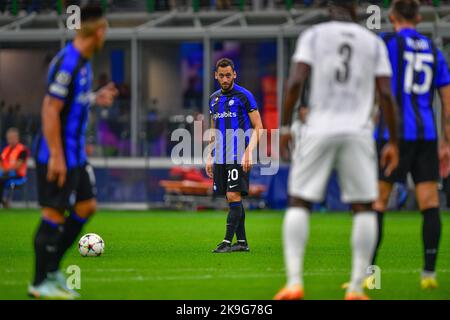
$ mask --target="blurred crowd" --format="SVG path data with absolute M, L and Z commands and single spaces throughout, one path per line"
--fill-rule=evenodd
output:
M 12 12 L 16 11 L 17 13 L 48 12 L 61 10 L 66 7 L 73 4 L 80 5 L 84 5 L 88 3 L 96 2 L 104 6 L 108 11 L 113 12 L 136 11 L 140 12 L 145 11 L 167 11 L 175 9 L 182 10 L 190 10 L 194 9 L 203 10 L 232 10 L 243 9 L 248 10 L 279 9 L 284 9 L 291 6 L 295 8 L 308 7 L 318 7 L 325 6 L 329 0 L 243 0 L 160 0 L 147 1 L 139 0 L 129 0 L 125 1 L 119 0 L 25 0 L 0 0 L 0 12 Z M 429 5 L 438 2 L 442 4 L 450 4 L 450 0 L 440 0 L 436 1 L 430 0 L 422 0 L 422 3 Z M 362 3 L 372 3 L 381 5 L 386 1 L 380 0 L 372 1 L 359 1 Z
M 87 134 L 88 154 L 95 155 L 126 156 L 130 154 L 130 89 L 128 84 L 124 83 L 116 86 L 120 93 L 112 107 L 107 109 L 92 107 Z M 25 112 L 23 106 L 19 104 L 8 104 L 3 100 L 0 99 L 0 149 L 6 144 L 6 133 L 8 129 L 14 127 L 19 130 L 23 143 L 29 146 L 32 151 L 35 142 L 40 132 L 40 125 L 41 121 L 39 113 Z M 100 75 L 98 83 L 99 88 L 103 82 L 107 83 L 110 80 L 104 75 Z

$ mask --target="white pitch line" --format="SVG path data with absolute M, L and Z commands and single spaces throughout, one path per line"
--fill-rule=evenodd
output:
M 113 282 L 148 281 L 169 281 L 192 280 L 199 280 L 222 279 L 231 279 L 254 278 L 272 278 L 284 276 L 284 272 L 283 274 L 271 275 L 264 274 L 242 275 L 225 275 L 219 276 L 210 274 L 198 276 L 167 276 L 145 277 L 141 276 L 131 277 L 117 277 L 109 278 L 87 277 L 80 279 L 89 282 Z M 20 285 L 25 284 L 25 282 L 13 281 L 8 281 L 1 283 L 1 285 L 10 286 Z
M 130 269 L 132 268 L 124 269 L 117 268 L 115 269 L 107 269 L 103 268 L 99 269 L 97 268 L 95 269 L 89 269 L 88 272 L 91 273 L 99 272 L 102 273 L 108 272 L 115 273 L 129 272 L 156 271 L 157 269 L 146 268 L 144 269 Z M 197 271 L 214 271 L 216 272 L 221 270 L 215 268 L 174 268 L 170 269 L 164 269 L 164 271 L 171 272 L 177 272 L 184 271 L 182 272 Z M 6 273 L 28 273 L 30 270 L 20 269 L 7 269 L 3 271 Z M 239 271 L 254 271 L 254 268 L 240 268 Z M 267 272 L 277 271 L 273 269 L 269 268 L 262 271 L 269 271 Z
M 132 277 L 114 277 L 110 278 L 88 277 L 82 278 L 82 281 L 95 282 L 139 282 L 143 281 L 147 282 L 156 281 L 204 280 L 219 279 L 245 279 L 252 278 L 256 279 L 261 278 L 277 278 L 286 276 L 284 272 L 276 272 L 278 273 L 266 274 L 243 274 L 235 275 L 231 274 L 227 275 L 217 275 L 211 274 L 191 276 L 158 276 L 148 277 L 139 275 Z M 324 276 L 349 275 L 349 270 L 327 270 L 326 272 L 322 271 L 309 272 L 305 272 L 303 276 L 307 277 Z M 384 273 L 393 274 L 391 273 L 402 274 L 413 274 L 420 273 L 420 270 L 404 270 L 399 269 L 395 270 L 389 270 Z M 24 285 L 27 282 L 15 281 L 5 281 L 0 284 L 6 286 Z M 450 269 L 445 269 L 441 270 L 438 270 L 438 272 L 446 273 L 450 272 Z
M 108 272 L 115 273 L 130 272 L 158 271 L 157 269 L 147 268 L 134 269 L 130 268 L 116 268 L 110 269 L 103 268 L 99 269 L 89 269 L 86 272 L 92 273 L 99 272 L 103 273 Z M 169 269 L 164 269 L 164 271 L 169 273 L 172 272 L 207 271 L 211 271 L 215 272 L 224 270 L 216 268 L 173 268 Z M 343 269 L 326 268 L 322 269 L 317 269 L 308 274 L 313 274 L 340 273 L 350 272 L 350 269 Z M 420 273 L 422 269 L 414 269 L 410 270 L 400 269 L 382 269 L 382 273 Z M 30 270 L 20 269 L 6 269 L 2 272 L 9 273 L 28 273 Z M 275 272 L 284 272 L 284 268 L 276 269 L 268 268 L 260 271 Z M 242 272 L 249 271 L 255 271 L 255 268 L 240 268 L 238 271 Z M 440 273 L 449 273 L 450 269 L 438 269 L 437 272 Z M 308 272 L 304 274 L 306 275 L 309 273 Z

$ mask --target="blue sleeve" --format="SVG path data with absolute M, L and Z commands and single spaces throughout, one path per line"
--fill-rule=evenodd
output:
M 210 96 L 209 103 L 209 113 L 212 114 L 214 113 L 214 106 L 216 102 L 217 101 L 214 101 L 216 97 L 216 95 L 214 94 Z
M 73 80 L 73 73 L 75 66 L 73 62 L 67 56 L 61 62 L 51 66 L 49 74 L 47 90 L 47 94 L 55 98 L 65 101 L 69 93 L 69 88 Z
M 444 57 L 441 51 L 437 49 L 437 68 L 436 83 L 436 87 L 439 88 L 449 85 L 450 85 L 450 72 L 448 66 Z
M 249 113 L 255 110 L 258 110 L 258 106 L 254 97 L 248 90 L 247 92 L 245 92 L 246 101 L 245 102 L 245 106 L 248 113 Z

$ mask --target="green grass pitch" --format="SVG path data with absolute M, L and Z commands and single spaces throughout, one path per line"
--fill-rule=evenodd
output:
M 102 236 L 106 244 L 104 256 L 94 258 L 84 258 L 80 256 L 75 245 L 68 253 L 62 266 L 77 265 L 81 268 L 81 295 L 86 299 L 270 299 L 283 284 L 285 280 L 281 240 L 282 211 L 255 211 L 247 213 L 248 236 L 251 249 L 251 253 L 212 254 L 211 251 L 223 237 L 226 217 L 225 212 L 113 212 L 101 211 L 88 223 L 83 232 L 94 232 Z M 420 213 L 388 213 L 385 222 L 385 236 L 378 263 L 382 269 L 381 290 L 370 290 L 369 295 L 375 299 L 450 299 L 450 213 L 443 213 L 442 218 L 444 227 L 438 266 L 438 278 L 440 286 L 437 290 L 424 292 L 419 287 L 420 270 L 422 265 L 421 220 Z M 305 287 L 306 299 L 342 299 L 344 294 L 339 285 L 349 279 L 351 215 L 347 213 L 314 213 L 311 220 L 310 239 L 307 249 L 305 264 Z M 32 276 L 33 253 L 32 248 L 32 236 L 39 220 L 38 210 L 2 210 L 0 214 L 0 299 L 27 299 L 26 288 Z

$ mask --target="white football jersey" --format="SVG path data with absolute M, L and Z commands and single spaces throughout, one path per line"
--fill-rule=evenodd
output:
M 304 134 L 320 135 L 353 133 L 358 134 L 373 134 L 373 112 L 375 88 L 375 78 L 379 76 L 391 76 L 392 72 L 385 43 L 378 36 L 356 23 L 333 21 L 316 25 L 308 29 L 299 37 L 293 59 L 294 63 L 302 62 L 311 66 L 311 87 L 309 101 L 309 111 L 304 129 Z

